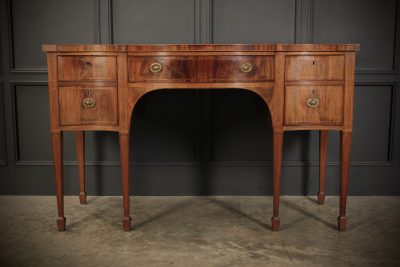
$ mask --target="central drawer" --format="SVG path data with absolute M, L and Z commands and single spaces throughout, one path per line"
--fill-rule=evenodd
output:
M 260 82 L 269 81 L 274 79 L 274 56 L 187 56 L 183 57 L 175 56 L 129 56 L 129 81 L 134 82 Z

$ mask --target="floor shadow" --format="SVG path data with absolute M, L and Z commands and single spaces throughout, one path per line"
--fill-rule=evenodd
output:
M 313 197 L 308 195 L 303 197 L 306 197 L 304 198 L 315 204 L 318 204 L 318 201 L 317 196 Z
M 192 199 L 182 201 L 171 206 L 170 206 L 158 213 L 150 216 L 142 221 L 136 221 L 133 217 L 133 229 L 139 229 L 151 223 L 161 219 L 166 216 L 170 215 L 174 213 L 187 208 L 193 204 L 196 200 L 196 198 L 190 198 Z M 246 219 L 250 221 L 255 223 L 265 229 L 271 229 L 271 225 L 259 220 L 248 214 L 238 209 L 231 204 L 221 200 L 215 198 L 209 197 L 205 197 L 206 200 L 231 212 L 237 214 Z M 99 210 L 100 211 L 91 214 L 69 224 L 68 223 L 68 228 L 74 228 L 82 224 L 94 219 L 101 219 L 108 216 L 104 212 Z M 92 203 L 100 200 L 101 196 L 92 196 L 90 202 Z
M 101 205 L 101 201 L 104 196 L 88 196 L 87 200 L 87 204 L 83 205 L 79 205 L 77 208 L 84 208 L 89 205 L 98 205 L 95 211 L 91 210 L 92 211 L 85 210 L 87 211 L 85 216 L 78 219 L 75 216 L 74 221 L 69 223 L 67 217 L 67 228 L 70 229 L 78 227 L 82 224 L 88 224 L 94 220 L 99 219 L 105 222 L 111 218 L 115 218 L 115 214 L 111 214 L 103 209 Z M 116 199 L 112 198 L 107 201 L 108 210 L 113 211 L 122 209 L 122 198 L 117 201 L 119 202 L 112 202 L 117 200 Z M 100 204 L 96 204 L 96 202 L 100 202 Z M 122 221 L 122 215 L 121 217 L 121 223 Z
M 101 199 L 101 198 L 105 196 L 98 196 L 100 195 L 93 196 L 87 195 L 87 201 L 86 199 L 87 204 L 86 205 L 90 204 L 95 203 Z
M 207 197 L 207 200 L 216 205 L 228 210 L 233 213 L 237 214 L 246 219 L 251 221 L 266 229 L 271 229 L 271 225 L 261 221 L 242 211 L 238 209 L 231 204 L 221 200 L 215 198 L 209 197 Z
M 313 219 L 323 224 L 332 229 L 337 229 L 336 225 L 332 223 L 328 222 L 309 212 L 303 208 L 298 205 L 294 204 L 293 202 L 289 202 L 283 199 L 282 198 L 281 203 L 285 205 L 289 208 L 291 208 L 291 209 L 301 213 L 308 217 Z M 286 227 L 289 227 L 295 223 L 293 223 L 289 225 L 286 225 Z
M 105 222 L 107 220 L 104 220 L 110 217 L 106 213 L 101 210 L 99 210 L 94 213 L 91 213 L 87 215 L 84 217 L 79 217 L 79 220 L 74 220 L 73 222 L 69 223 L 67 218 L 66 228 L 68 229 L 72 229 L 76 227 L 78 227 L 83 224 L 90 224 L 90 222 L 96 219 L 99 219 Z
M 188 200 L 182 201 L 171 206 L 166 208 L 166 209 L 142 221 L 135 222 L 134 218 L 133 220 L 134 222 L 133 227 L 134 229 L 138 229 L 143 227 L 166 216 L 170 215 L 178 211 L 188 207 L 196 200 L 193 198 Z

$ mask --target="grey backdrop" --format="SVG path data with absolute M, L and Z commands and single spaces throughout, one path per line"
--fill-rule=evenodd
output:
M 45 56 L 40 49 L 42 43 L 309 43 L 361 43 L 361 50 L 357 56 L 354 128 L 350 176 L 350 195 L 400 195 L 400 187 L 399 32 L 399 1 L 391 0 L 263 0 L 115 0 L 75 1 L 47 0 L 1 0 L 0 9 L 1 44 L 0 89 L 0 194 L 54 194 L 53 170 L 49 132 L 49 115 Z M 232 91 L 181 91 L 167 90 L 155 92 L 145 96 L 134 111 L 132 142 L 132 167 L 131 177 L 133 194 L 146 195 L 201 195 L 205 194 L 232 195 L 262 195 L 272 193 L 271 171 L 272 148 L 270 119 L 265 106 L 256 95 L 242 90 Z M 316 194 L 318 182 L 318 136 L 316 132 L 291 132 L 285 134 L 282 194 Z M 121 192 L 117 133 L 97 132 L 87 134 L 87 190 L 89 194 L 114 195 Z M 339 136 L 337 132 L 330 132 L 327 179 L 327 194 L 338 194 Z M 65 140 L 65 190 L 67 194 L 77 194 L 78 186 L 73 134 L 67 133 Z

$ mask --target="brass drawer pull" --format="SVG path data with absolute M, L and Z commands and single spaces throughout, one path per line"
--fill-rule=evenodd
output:
M 82 100 L 82 105 L 86 108 L 92 108 L 96 105 L 96 101 L 95 99 L 91 97 L 91 92 L 89 89 L 87 92 L 87 97 Z
M 313 108 L 315 108 L 319 106 L 319 100 L 316 98 L 311 98 L 309 99 L 308 99 L 306 103 L 308 107 Z
M 157 63 L 153 63 L 149 66 L 151 67 L 149 68 L 152 73 L 159 73 L 162 69 L 162 65 L 160 63 L 156 62 Z
M 243 63 L 240 65 L 240 69 L 241 71 L 246 73 L 251 71 L 252 69 L 252 65 L 249 63 Z

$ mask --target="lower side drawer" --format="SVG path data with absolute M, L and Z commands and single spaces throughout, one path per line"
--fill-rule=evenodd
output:
M 284 117 L 285 125 L 341 125 L 343 120 L 343 86 L 287 86 L 285 89 L 285 110 Z
M 60 124 L 64 126 L 73 125 L 91 124 L 96 125 L 118 125 L 118 112 L 117 87 L 89 87 L 67 86 L 59 88 Z

